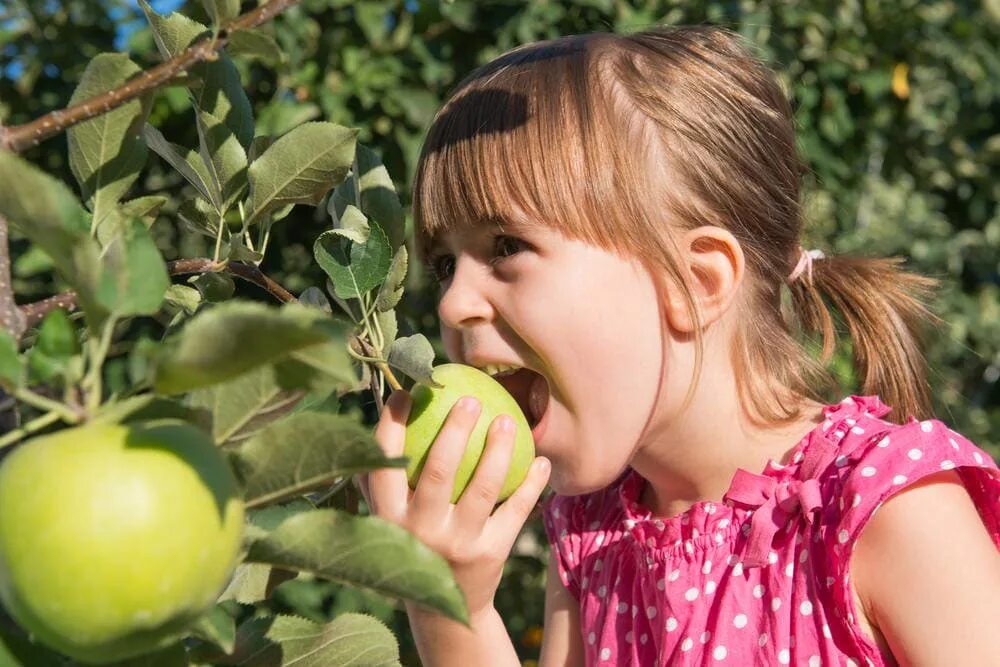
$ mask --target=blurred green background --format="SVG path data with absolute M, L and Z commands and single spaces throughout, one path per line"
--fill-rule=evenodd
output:
M 269 26 L 288 58 L 269 64 L 237 60 L 262 134 L 280 134 L 305 120 L 322 119 L 360 128 L 359 140 L 381 153 L 405 204 L 423 134 L 446 93 L 467 72 L 517 44 L 580 32 L 633 30 L 656 24 L 722 24 L 742 33 L 779 72 L 794 101 L 802 154 L 812 170 L 805 186 L 806 246 L 846 253 L 905 256 L 911 268 L 942 280 L 942 290 L 933 305 L 945 324 L 928 332 L 931 378 L 937 415 L 997 457 L 1000 451 L 1000 117 L 1000 2 L 805 0 L 722 2 L 626 2 L 617 0 L 433 2 L 306 0 Z M 159 62 L 152 39 L 134 2 L 122 0 L 8 0 L 0 5 L 0 122 L 15 126 L 66 104 L 89 58 L 104 51 L 127 50 L 143 68 Z M 545 539 L 539 521 L 528 524 L 510 561 L 497 603 L 523 659 L 537 658 L 544 593 Z M 351 609 L 369 610 L 393 625 L 402 643 L 404 664 L 419 664 L 401 610 L 391 601 L 330 584 L 294 580 L 279 586 L 273 601 L 323 619 Z M 273 232 L 270 252 L 261 269 L 295 293 L 324 282 L 322 272 L 311 261 L 311 244 L 327 224 L 320 209 L 297 207 Z M 21 304 L 61 290 L 44 256 L 16 237 L 13 241 L 15 291 Z M 401 335 L 422 331 L 436 341 L 435 289 L 415 263 L 401 310 Z M 197 144 L 185 89 L 173 88 L 158 96 L 150 120 L 177 144 Z M 179 198 L 165 206 L 153 229 L 166 259 L 211 254 L 202 237 L 182 233 L 174 214 Z M 64 134 L 24 154 L 71 185 Z M 131 195 L 187 188 L 151 154 L 147 170 Z M 161 0 L 151 3 L 161 14 L 177 8 L 206 21 L 199 2 Z M 841 354 L 834 364 L 846 392 L 853 391 L 851 374 Z M 127 361 L 128 341 L 108 370 L 111 385 Z M 239 285 L 243 296 L 266 299 L 254 286 Z

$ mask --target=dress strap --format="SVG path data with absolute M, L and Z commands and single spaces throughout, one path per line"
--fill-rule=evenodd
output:
M 737 470 L 730 488 L 724 497 L 727 502 L 736 502 L 754 509 L 743 559 L 744 567 L 756 567 L 766 565 L 775 533 L 794 515 L 801 514 L 810 525 L 813 520 L 813 511 L 821 507 L 822 499 L 818 476 L 831 465 L 836 455 L 837 446 L 825 437 L 816 437 L 806 447 L 803 460 L 794 478 L 779 481 L 772 477 L 750 473 L 742 469 Z

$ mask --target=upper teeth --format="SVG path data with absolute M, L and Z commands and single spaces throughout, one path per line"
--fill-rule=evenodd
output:
M 484 366 L 482 370 L 491 376 L 507 375 L 522 369 L 519 366 L 506 364 L 489 364 Z

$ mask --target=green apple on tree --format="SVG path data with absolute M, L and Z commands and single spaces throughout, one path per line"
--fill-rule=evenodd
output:
M 410 487 L 415 488 L 430 449 L 452 407 L 463 396 L 474 396 L 480 401 L 482 408 L 478 421 L 469 438 L 468 444 L 457 471 L 451 502 L 456 503 L 471 479 L 485 447 L 489 427 L 495 417 L 506 414 L 514 420 L 515 428 L 514 448 L 508 472 L 499 496 L 500 502 L 509 497 L 524 480 L 536 453 L 530 425 L 517 401 L 497 380 L 479 369 L 463 364 L 444 364 L 433 368 L 433 379 L 443 387 L 437 388 L 418 383 L 412 390 L 412 405 L 406 429 L 404 455 L 408 457 L 407 475 Z
M 180 420 L 162 419 L 137 424 L 91 423 L 34 438 L 9 455 L 0 466 L 0 600 L 15 619 L 42 642 L 82 662 L 105 663 L 145 653 L 177 641 L 185 628 L 213 604 L 234 569 L 241 545 L 244 508 L 232 471 L 212 441 L 200 429 Z

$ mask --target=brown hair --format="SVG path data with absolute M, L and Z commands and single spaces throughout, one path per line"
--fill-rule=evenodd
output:
M 819 398 L 815 388 L 835 385 L 824 365 L 834 352 L 836 333 L 826 296 L 847 325 L 863 393 L 880 394 L 898 420 L 930 414 L 925 363 L 918 339 L 919 324 L 931 317 L 924 303 L 935 281 L 901 270 L 899 260 L 834 256 L 816 261 L 808 274 L 790 284 L 793 323 L 782 314 L 781 287 L 799 259 L 802 222 L 799 188 L 803 167 L 797 155 L 791 108 L 773 73 L 725 29 L 713 27 L 662 27 L 624 35 L 597 33 L 564 37 L 519 47 L 473 72 L 457 86 L 434 120 L 423 147 L 414 184 L 414 216 L 418 254 L 424 258 L 436 233 L 458 226 L 501 223 L 511 219 L 532 219 L 574 238 L 641 259 L 663 289 L 665 280 L 680 287 L 689 308 L 698 315 L 687 280 L 676 259 L 676 232 L 708 224 L 726 228 L 738 239 L 746 258 L 745 315 L 736 334 L 733 359 L 741 396 L 753 419 L 770 424 L 799 418 L 801 397 Z M 822 335 L 822 354 L 817 362 L 796 337 L 798 328 Z M 699 325 L 696 335 L 699 369 L 703 345 Z

